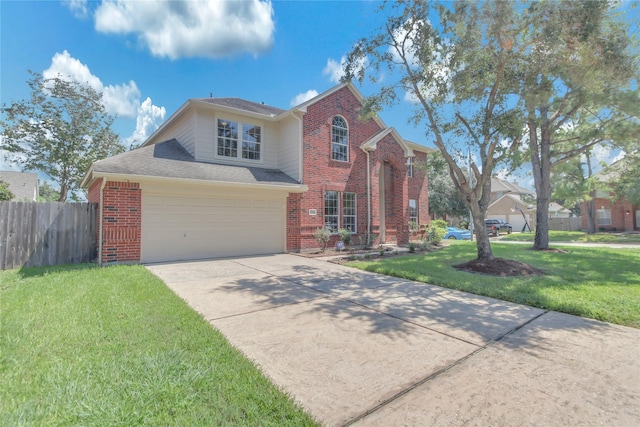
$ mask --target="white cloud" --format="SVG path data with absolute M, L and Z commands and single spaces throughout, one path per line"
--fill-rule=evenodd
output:
M 308 100 L 318 96 L 318 92 L 313 89 L 311 89 L 307 91 L 302 93 L 297 94 L 291 101 L 290 103 L 291 107 L 293 107 L 301 104 Z
M 103 94 L 103 102 L 108 112 L 115 115 L 132 118 L 136 117 L 139 101 L 141 94 L 135 82 L 131 81 L 127 83 L 116 85 L 109 85 L 105 86 L 99 78 L 91 73 L 89 67 L 70 55 L 68 51 L 64 50 L 63 53 L 56 53 L 52 59 L 51 66 L 43 72 L 43 77 L 47 79 L 59 76 L 64 79 L 87 84 L 98 92 Z
M 140 42 L 149 49 L 154 56 L 176 59 L 183 57 L 207 57 L 216 58 L 246 52 L 256 55 L 267 51 L 272 47 L 275 28 L 271 1 L 250 0 L 246 1 L 203 0 L 175 1 L 162 1 L 156 2 L 144 1 L 104 0 L 94 14 L 96 30 L 103 33 L 126 34 L 136 34 Z
M 135 81 L 131 80 L 127 83 L 105 86 L 99 78 L 92 74 L 88 66 L 72 56 L 65 50 L 61 53 L 56 53 L 52 59 L 51 66 L 42 73 L 44 78 L 52 78 L 57 76 L 66 79 L 87 84 L 103 95 L 103 102 L 108 112 L 119 117 L 136 118 L 136 128 L 132 135 L 124 139 L 127 145 L 142 143 L 164 120 L 166 113 L 165 107 L 154 106 L 151 100 L 148 96 L 144 102 L 140 102 L 141 93 Z
M 98 92 L 102 92 L 104 88 L 102 83 L 99 78 L 93 75 L 88 67 L 77 59 L 72 57 L 66 49 L 61 53 L 57 53 L 53 56 L 51 66 L 42 73 L 44 78 L 47 79 L 53 78 L 59 76 L 64 79 L 87 84 Z
M 322 72 L 323 75 L 328 75 L 330 81 L 335 83 L 339 83 L 341 78 L 344 76 L 344 71 L 343 66 L 346 60 L 345 56 L 343 56 L 340 61 L 340 63 L 331 58 L 327 59 L 327 63 Z
M 145 101 L 140 104 L 137 113 L 136 128 L 131 136 L 130 136 L 124 140 L 126 146 L 138 145 L 145 141 L 160 125 L 164 120 L 166 113 L 165 108 L 153 105 L 151 98 L 147 97 Z
M 341 79 L 344 75 L 344 66 L 346 62 L 346 56 L 343 55 L 339 62 L 330 57 L 327 61 L 327 63 L 322 72 L 323 75 L 328 75 L 331 82 L 335 83 L 339 83 Z M 367 63 L 367 57 L 363 57 L 359 59 L 354 68 L 354 74 L 357 74 L 360 69 L 366 67 Z
M 86 18 L 89 14 L 87 4 L 87 0 L 64 0 L 63 2 L 72 12 L 77 18 Z

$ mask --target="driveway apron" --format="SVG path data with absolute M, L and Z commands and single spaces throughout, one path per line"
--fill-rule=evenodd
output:
M 640 330 L 604 323 L 428 285 L 361 271 L 315 259 L 283 254 L 279 255 L 148 265 L 148 269 L 162 279 L 171 289 L 225 335 L 230 342 L 255 362 L 273 382 L 289 393 L 323 425 L 621 425 L 640 425 Z

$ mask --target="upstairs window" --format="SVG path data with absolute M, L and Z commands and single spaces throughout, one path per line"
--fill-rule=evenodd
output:
M 334 116 L 332 123 L 332 159 L 334 160 L 348 162 L 349 160 L 349 155 L 348 128 L 345 119 L 339 116 Z
M 413 159 L 412 157 L 408 157 L 407 159 L 408 177 L 413 177 L 413 172 L 414 174 L 413 167 Z
M 257 160 L 261 160 L 261 134 L 262 136 L 261 127 L 247 123 L 241 123 L 224 119 L 218 119 L 217 124 L 217 156 L 239 159 Z M 243 132 L 239 136 L 239 129 Z M 238 148 L 241 143 L 241 149 Z

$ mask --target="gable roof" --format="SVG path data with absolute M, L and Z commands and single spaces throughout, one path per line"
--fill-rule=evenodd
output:
M 9 189 L 14 195 L 13 200 L 18 201 L 26 200 L 35 201 L 38 195 L 38 177 L 37 173 L 31 173 L 7 171 L 0 171 L 0 178 L 9 185 Z
M 211 104 L 233 108 L 238 110 L 273 116 L 279 115 L 287 111 L 279 108 L 246 100 L 239 98 L 204 98 L 196 100 Z
M 514 182 L 510 182 L 496 177 L 491 177 L 491 192 L 500 192 L 507 193 L 520 194 L 535 195 L 535 192 L 527 189 L 521 186 Z
M 413 157 L 414 155 L 412 148 L 408 145 L 406 141 L 402 138 L 392 126 L 391 128 L 387 128 L 375 135 L 367 141 L 360 145 L 360 148 L 365 151 L 376 150 L 378 142 L 388 135 L 391 134 L 403 150 L 406 157 Z
M 202 162 L 197 162 L 182 146 L 176 139 L 171 140 L 140 148 L 102 160 L 94 162 L 81 184 L 87 187 L 95 178 L 114 176 L 135 176 L 141 178 L 147 178 L 200 181 L 225 185 L 232 185 L 286 188 L 290 192 L 306 191 L 306 186 L 300 184 L 280 170 Z

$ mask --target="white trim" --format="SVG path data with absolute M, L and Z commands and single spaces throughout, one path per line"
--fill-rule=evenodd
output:
M 302 184 L 290 185 L 267 184 L 251 183 L 243 183 L 222 181 L 204 180 L 185 178 L 163 177 L 128 174 L 119 174 L 102 172 L 98 172 L 94 174 L 96 179 L 104 177 L 110 180 L 144 182 L 144 181 L 155 182 L 165 182 L 186 183 L 216 187 L 227 187 L 240 189 L 244 188 L 249 189 L 258 189 L 268 191 L 279 191 L 293 193 L 302 193 L 308 191 L 308 186 Z

